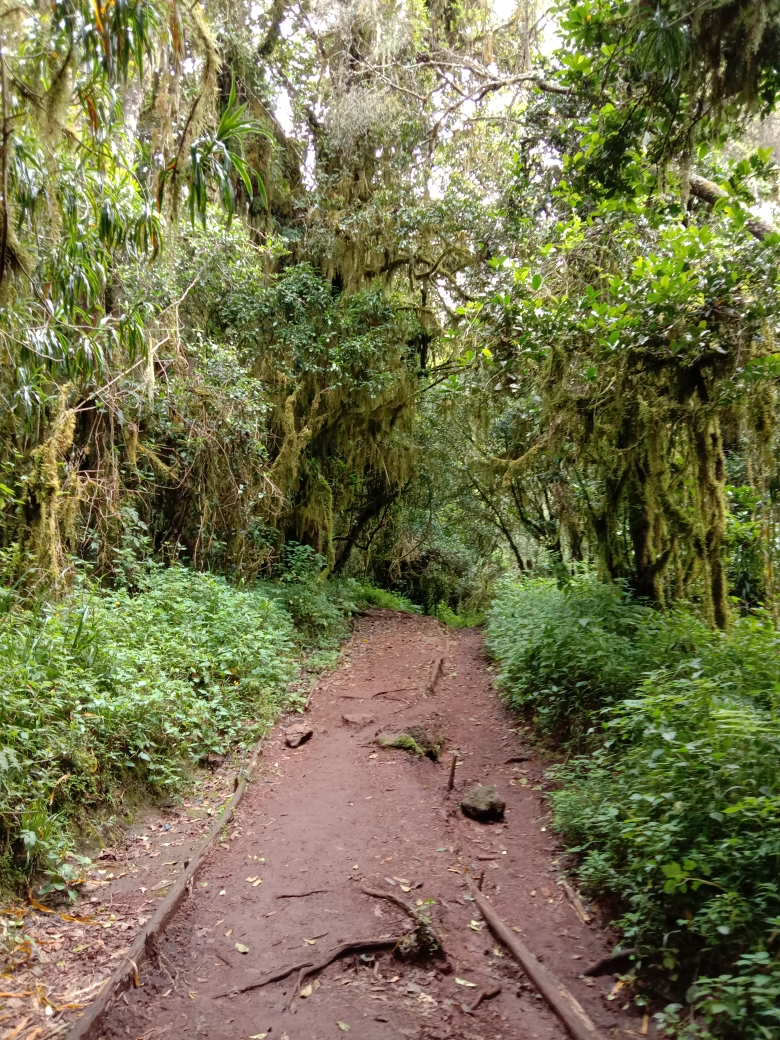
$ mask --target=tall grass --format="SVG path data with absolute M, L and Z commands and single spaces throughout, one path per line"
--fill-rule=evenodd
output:
M 502 680 L 508 701 L 576 753 L 554 773 L 561 785 L 552 798 L 556 826 L 579 856 L 578 878 L 591 893 L 608 898 L 623 937 L 636 948 L 637 993 L 672 1000 L 659 1019 L 670 1032 L 703 1037 L 780 1039 L 780 813 L 779 635 L 766 617 L 739 619 L 727 634 L 712 632 L 690 612 L 661 613 L 632 602 L 622 589 L 582 578 L 564 591 L 545 581 L 507 587 L 500 592 L 489 619 L 489 646 L 502 665 Z

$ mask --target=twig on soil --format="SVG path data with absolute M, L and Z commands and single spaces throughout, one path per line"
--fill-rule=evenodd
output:
M 583 924 L 590 924 L 590 918 L 577 894 L 569 883 L 561 879 L 560 884 L 569 900 L 577 916 Z
M 432 695 L 434 694 L 437 682 L 442 673 L 444 658 L 442 657 L 437 657 L 433 662 L 429 681 L 426 688 L 427 692 Z
M 452 791 L 454 784 L 455 773 L 458 757 L 458 752 L 452 752 L 452 758 L 448 782 L 448 792 Z
M 470 1006 L 461 1005 L 461 1009 L 467 1014 L 473 1014 L 476 1010 L 480 1003 L 484 1000 L 490 999 L 500 994 L 502 989 L 500 983 L 493 986 L 481 989 L 477 994 L 473 1002 Z
M 403 692 L 415 692 L 413 688 L 409 687 L 402 687 L 398 688 L 393 688 L 379 691 L 375 693 L 371 694 L 371 698 L 382 696 L 392 693 Z
M 482 893 L 470 885 L 471 893 L 485 920 L 493 933 L 511 952 L 530 979 L 575 1040 L 603 1040 L 597 1028 L 576 999 L 562 984 L 511 931 Z
M 299 893 L 279 894 L 274 897 L 277 899 L 281 899 L 302 898 L 316 894 L 325 893 L 331 891 L 326 889 L 317 889 Z

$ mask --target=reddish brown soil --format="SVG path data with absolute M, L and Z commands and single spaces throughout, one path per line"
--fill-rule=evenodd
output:
M 495 695 L 479 632 L 448 630 L 432 619 L 378 611 L 358 623 L 339 670 L 318 684 L 308 717 L 315 736 L 294 752 L 284 746 L 284 728 L 301 718 L 284 719 L 269 737 L 263 760 L 226 842 L 212 849 L 192 893 L 160 942 L 160 970 L 146 964 L 140 988 L 127 993 L 113 1009 L 103 1031 L 104 1040 L 153 1040 L 207 1037 L 211 1040 L 241 1040 L 266 1034 L 269 1040 L 333 1040 L 350 1032 L 356 1040 L 463 1038 L 470 1040 L 552 1040 L 567 1034 L 508 954 L 495 943 L 469 898 L 466 875 L 485 874 L 483 888 L 500 914 L 575 995 L 607 1037 L 640 1031 L 640 1020 L 617 999 L 607 1002 L 615 978 L 583 980 L 582 968 L 611 952 L 611 938 L 595 924 L 582 925 L 559 885 L 561 850 L 549 828 L 541 784 L 544 766 L 527 747 Z M 410 901 L 434 900 L 432 914 L 448 958 L 408 962 L 387 951 L 367 962 L 352 954 L 318 974 L 310 995 L 299 997 L 295 976 L 239 995 L 236 991 L 287 965 L 320 958 L 342 941 L 402 934 L 412 926 L 402 910 L 361 893 L 362 886 L 391 891 Z M 379 748 L 373 741 L 378 730 L 393 731 L 420 724 L 460 755 L 454 792 L 447 796 L 448 754 L 438 763 L 397 750 Z M 458 809 L 459 796 L 476 782 L 495 784 L 508 804 L 505 824 L 482 825 L 465 819 Z M 503 990 L 471 1015 L 463 1012 L 480 988 L 499 983 Z M 434 658 L 444 657 L 444 670 L 433 697 L 424 693 Z M 510 757 L 528 753 L 528 761 L 509 763 Z M 358 725 L 343 716 L 365 716 Z

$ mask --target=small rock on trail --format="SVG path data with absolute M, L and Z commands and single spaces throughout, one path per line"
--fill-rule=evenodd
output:
M 362 727 L 370 725 L 371 723 L 375 721 L 375 716 L 371 714 L 345 714 L 341 716 L 344 724 L 349 726 Z
M 479 785 L 469 790 L 461 802 L 461 810 L 467 816 L 480 822 L 493 822 L 503 820 L 506 804 L 499 794 L 495 786 L 491 785 Z
M 304 724 L 288 726 L 285 733 L 285 741 L 288 747 L 292 748 L 296 748 L 311 738 L 313 734 L 313 728 Z

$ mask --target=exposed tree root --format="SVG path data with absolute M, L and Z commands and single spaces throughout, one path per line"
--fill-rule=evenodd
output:
M 619 949 L 611 955 L 603 958 L 586 969 L 582 974 L 587 977 L 595 977 L 610 974 L 623 970 L 629 966 L 630 959 L 634 954 L 636 950 L 632 947 Z
M 500 994 L 502 989 L 501 984 L 499 984 L 479 990 L 472 1004 L 469 1006 L 461 1005 L 463 1012 L 467 1014 L 473 1014 L 483 1000 L 490 999 Z
M 348 953 L 391 948 L 397 947 L 403 940 L 402 936 L 383 939 L 360 939 L 347 941 L 328 953 L 324 958 L 317 962 L 307 961 L 297 963 L 281 969 L 256 982 L 218 994 L 213 999 L 246 993 L 284 979 L 299 970 L 298 990 L 301 983 L 306 976 L 322 970 L 334 961 Z
M 422 908 L 414 907 L 393 893 L 380 890 L 375 890 L 364 887 L 360 890 L 365 894 L 375 898 L 385 899 L 393 903 L 407 914 L 415 925 L 415 932 L 404 938 L 401 948 L 403 952 L 412 953 L 411 945 L 409 941 L 412 935 L 418 951 L 432 956 L 438 952 L 445 956 L 442 940 L 434 928 L 430 915 L 421 912 Z

